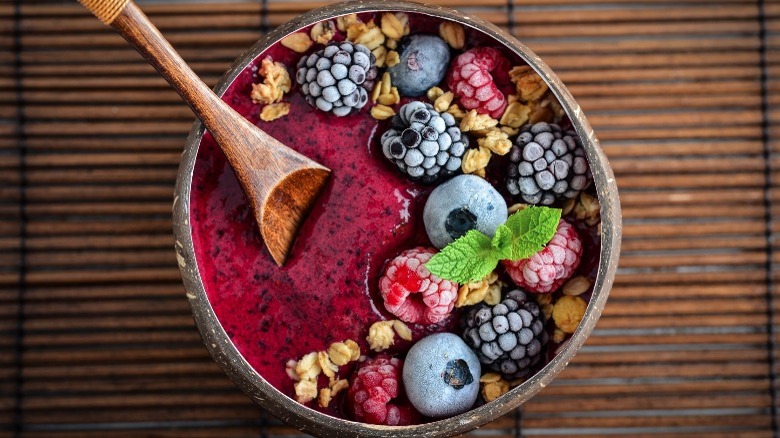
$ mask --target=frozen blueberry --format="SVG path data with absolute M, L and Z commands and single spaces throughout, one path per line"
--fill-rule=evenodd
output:
M 499 225 L 503 224 L 507 218 L 507 206 L 502 196 L 486 181 L 482 178 L 474 175 L 459 175 L 440 185 L 432 191 L 425 205 L 423 215 L 426 232 L 433 245 L 440 249 L 472 229 L 476 229 L 492 238 Z
M 457 335 L 450 333 L 439 333 L 425 337 L 412 346 L 405 359 L 403 370 L 403 381 L 408 399 L 420 413 L 428 417 L 439 418 L 460 414 L 470 409 L 476 400 L 479 392 L 479 380 L 481 373 L 481 365 L 476 355 Z
M 450 50 L 448 44 L 438 36 L 422 34 L 405 37 L 399 43 L 397 50 L 400 57 L 400 63 L 388 68 L 392 83 L 398 90 L 401 96 L 414 97 L 424 95 L 428 89 L 440 83 L 445 76 L 450 60 Z

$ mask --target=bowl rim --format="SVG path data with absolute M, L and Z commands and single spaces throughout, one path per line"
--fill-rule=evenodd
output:
M 209 301 L 199 272 L 192 239 L 192 228 L 189 220 L 191 187 L 195 162 L 205 128 L 200 121 L 196 120 L 187 138 L 177 177 L 173 205 L 173 224 L 176 254 L 186 293 L 197 327 L 210 354 L 236 385 L 255 402 L 283 421 L 305 432 L 320 436 L 337 437 L 369 436 L 376 437 L 444 437 L 466 432 L 495 419 L 520 406 L 545 387 L 566 367 L 591 333 L 602 311 L 613 283 L 620 251 L 622 228 L 619 198 L 613 172 L 594 132 L 575 100 L 560 80 L 536 54 L 515 38 L 491 23 L 445 7 L 394 0 L 360 0 L 333 4 L 307 12 L 278 27 L 260 39 L 237 59 L 220 79 L 213 91 L 222 96 L 244 68 L 265 50 L 288 34 L 320 21 L 352 13 L 393 11 L 427 15 L 459 23 L 488 35 L 521 58 L 543 78 L 569 117 L 585 149 L 600 205 L 602 225 L 600 258 L 592 296 L 582 321 L 570 339 L 553 359 L 525 382 L 493 401 L 456 416 L 420 425 L 406 426 L 382 426 L 365 424 L 333 417 L 306 407 L 274 388 L 245 360 L 223 329 Z

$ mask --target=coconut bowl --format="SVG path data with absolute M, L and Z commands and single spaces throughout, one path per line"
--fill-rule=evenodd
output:
M 251 325 L 226 324 L 224 316 L 231 306 L 239 307 L 243 304 L 239 291 L 263 290 L 265 277 L 242 275 L 241 259 L 251 259 L 264 250 L 247 214 L 246 200 L 229 168 L 214 170 L 215 163 L 224 166 L 224 158 L 209 143 L 209 136 L 200 122 L 196 121 L 187 139 L 177 178 L 173 211 L 175 248 L 186 292 L 198 329 L 209 352 L 226 374 L 256 403 L 289 425 L 311 434 L 326 437 L 440 437 L 456 435 L 475 429 L 519 407 L 549 384 L 571 361 L 593 330 L 605 304 L 615 276 L 620 248 L 621 218 L 618 194 L 612 170 L 587 119 L 570 93 L 549 67 L 525 45 L 493 24 L 448 8 L 400 1 L 356 1 L 330 5 L 301 15 L 270 32 L 236 60 L 215 87 L 215 92 L 245 116 L 258 113 L 247 98 L 236 91 L 237 86 L 245 87 L 254 77 L 260 59 L 284 37 L 321 21 L 352 13 L 403 12 L 436 20 L 448 20 L 463 25 L 470 32 L 476 31 L 530 66 L 542 77 L 564 111 L 585 150 L 593 178 L 594 192 L 600 203 L 601 228 L 600 247 L 594 257 L 595 278 L 585 314 L 577 329 L 540 370 L 499 398 L 462 414 L 413 426 L 377 426 L 341 419 L 302 405 L 278 389 L 255 367 L 246 347 L 237 337 L 236 330 L 251 330 Z M 312 322 L 311 330 L 328 329 L 328 319 Z M 327 203 L 339 194 L 330 193 L 321 201 Z M 262 352 L 265 347 L 261 340 L 254 347 Z M 263 307 L 258 305 L 249 312 L 263 312 Z M 203 240 L 206 234 L 223 237 Z M 203 197 L 204 191 L 219 196 Z

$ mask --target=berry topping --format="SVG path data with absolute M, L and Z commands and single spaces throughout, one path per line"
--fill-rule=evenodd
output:
M 432 184 L 459 171 L 461 167 L 461 160 L 468 146 L 468 138 L 461 133 L 452 114 L 436 112 L 430 104 L 415 101 L 403 105 L 392 121 L 392 127 L 383 134 L 380 140 L 385 157 L 396 165 L 401 172 L 407 175 L 410 180 L 427 184 Z
M 367 423 L 392 426 L 412 424 L 418 415 L 411 406 L 399 402 L 402 398 L 399 389 L 399 384 L 403 362 L 399 359 L 382 355 L 373 359 L 369 359 L 361 365 L 351 383 L 347 396 L 347 406 L 355 420 Z
M 302 58 L 297 65 L 296 79 L 309 104 L 323 111 L 330 112 L 337 116 L 344 116 L 356 111 L 365 106 L 368 101 L 368 94 L 373 88 L 377 73 L 375 62 L 375 57 L 365 46 L 346 41 L 339 43 L 333 42 L 323 49 Z
M 500 118 L 507 106 L 506 100 L 494 80 L 495 77 L 505 78 L 509 69 L 509 62 L 498 50 L 488 47 L 482 47 L 469 50 L 460 55 L 454 60 L 447 79 L 448 87 L 459 99 L 460 105 L 467 110 L 473 109 L 482 114 L 487 114 L 496 119 Z
M 509 154 L 510 162 L 507 172 L 507 190 L 514 195 L 520 195 L 525 202 L 536 205 L 550 205 L 559 200 L 575 198 L 587 185 L 591 178 L 584 150 L 580 144 L 574 131 L 564 131 L 556 124 L 540 122 L 533 125 L 524 125 Z
M 438 333 L 426 337 L 417 342 L 408 352 L 403 372 L 403 383 L 409 400 L 420 413 L 433 418 L 455 415 L 467 411 L 475 402 L 479 392 L 479 379 L 482 371 L 479 360 L 472 350 L 457 335 L 450 333 Z
M 582 242 L 574 227 L 561 218 L 555 234 L 545 248 L 529 258 L 513 261 L 505 261 L 504 265 L 508 274 L 517 285 L 531 292 L 540 293 L 548 293 L 557 290 L 574 272 L 579 265 L 583 251 Z
M 473 307 L 466 316 L 466 327 L 463 337 L 467 344 L 475 350 L 481 363 L 498 372 L 508 379 L 514 379 L 526 376 L 532 367 L 539 362 L 548 340 L 544 318 L 537 303 L 529 299 L 522 290 L 514 290 L 509 292 L 503 301 L 493 306 L 482 304 Z
M 444 280 L 430 273 L 425 265 L 436 252 L 436 249 L 419 247 L 405 251 L 388 263 L 384 273 L 379 282 L 379 288 L 386 309 L 401 320 L 408 323 L 435 324 L 445 319 L 451 312 L 457 299 L 458 285 L 448 280 Z
M 440 249 L 462 236 L 469 230 L 475 229 L 490 237 L 494 235 L 496 228 L 507 220 L 507 206 L 501 195 L 486 181 L 480 177 L 473 175 L 459 175 L 435 188 L 431 193 L 426 203 L 423 214 L 426 231 L 433 245 Z
M 388 69 L 392 82 L 402 96 L 413 97 L 422 96 L 427 90 L 441 82 L 445 75 L 450 61 L 450 49 L 446 42 L 437 36 L 421 34 L 409 36 L 402 38 L 397 48 L 401 61 Z

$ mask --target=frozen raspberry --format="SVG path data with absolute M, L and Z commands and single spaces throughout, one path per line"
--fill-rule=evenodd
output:
M 446 318 L 452 310 L 458 294 L 458 285 L 448 280 L 444 280 L 430 273 L 425 265 L 436 252 L 433 248 L 419 247 L 405 251 L 388 263 L 384 273 L 379 282 L 379 288 L 386 309 L 403 321 L 408 323 L 435 324 Z
M 548 293 L 557 290 L 574 272 L 580 262 L 583 250 L 581 240 L 574 227 L 561 218 L 556 233 L 544 249 L 529 258 L 516 261 L 505 261 L 504 264 L 507 272 L 518 286 L 522 287 L 531 292 L 540 293 Z
M 467 110 L 476 109 L 478 113 L 487 114 L 494 118 L 499 119 L 503 113 L 507 105 L 506 99 L 497 86 L 495 79 L 498 77 L 505 78 L 510 66 L 509 62 L 498 50 L 488 47 L 479 47 L 467 51 L 457 57 L 453 62 L 447 78 L 448 87 L 458 97 L 461 107 Z
M 387 425 L 391 426 L 412 424 L 419 415 L 405 399 L 400 389 L 400 384 L 403 362 L 399 359 L 382 355 L 364 362 L 358 370 L 350 385 L 347 396 L 347 406 L 355 420 L 371 424 Z

